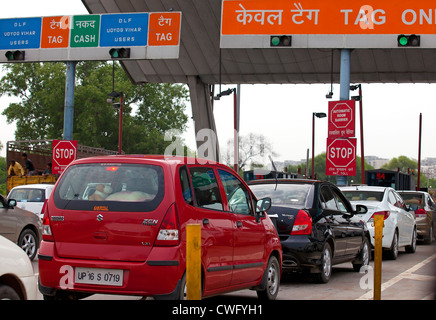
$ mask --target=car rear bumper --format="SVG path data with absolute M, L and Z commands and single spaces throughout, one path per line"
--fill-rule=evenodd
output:
M 424 218 L 418 218 L 416 219 L 417 233 L 419 239 L 421 239 L 428 236 L 430 231 L 431 221 L 426 217 Z
M 92 294 L 96 293 L 124 295 L 155 296 L 176 295 L 179 281 L 183 276 L 185 268 L 185 262 L 181 263 L 180 251 L 178 247 L 154 247 L 146 261 L 142 262 L 111 261 L 97 260 L 81 260 L 64 258 L 57 256 L 54 243 L 43 241 L 39 252 L 39 288 L 42 294 L 49 296 L 55 295 L 59 289 L 72 292 L 80 292 Z M 123 282 L 121 286 L 94 284 L 84 284 L 75 282 L 75 267 L 88 268 L 123 270 Z
M 300 270 L 300 269 L 317 267 L 321 265 L 321 254 L 323 247 L 322 243 L 313 240 L 307 236 L 289 236 L 285 241 L 281 241 L 283 253 L 283 262 L 282 266 L 284 272 L 291 271 Z

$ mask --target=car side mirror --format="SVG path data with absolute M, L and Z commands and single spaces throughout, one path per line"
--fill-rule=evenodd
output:
M 17 201 L 14 199 L 9 199 L 7 204 L 8 206 L 8 208 L 12 209 L 17 205 Z
M 364 214 L 368 212 L 368 208 L 364 205 L 358 204 L 356 206 L 356 214 Z
M 260 213 L 269 210 L 271 206 L 271 199 L 270 197 L 266 197 L 257 201 L 256 208 L 256 213 Z

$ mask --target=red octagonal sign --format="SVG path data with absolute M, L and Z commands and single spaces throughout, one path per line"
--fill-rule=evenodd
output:
M 52 174 L 60 174 L 71 162 L 77 158 L 77 140 L 53 140 L 52 157 Z
M 344 100 L 342 101 L 330 101 L 329 104 L 328 132 L 328 137 L 333 138 L 337 138 L 342 137 L 342 138 L 355 136 L 355 100 Z
M 357 138 L 337 139 L 327 138 L 327 144 L 326 167 L 326 175 L 333 175 L 352 176 L 356 176 L 356 146 Z

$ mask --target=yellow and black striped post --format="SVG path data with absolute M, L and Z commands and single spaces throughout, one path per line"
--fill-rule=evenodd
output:
M 374 215 L 374 222 L 375 230 L 374 232 L 375 236 L 374 271 L 374 291 L 373 289 L 374 294 L 373 299 L 376 300 L 381 300 L 381 286 L 382 264 L 382 241 L 383 233 L 384 219 L 384 215 Z

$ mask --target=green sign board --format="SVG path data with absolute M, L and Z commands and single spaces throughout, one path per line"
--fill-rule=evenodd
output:
M 101 15 L 80 15 L 78 16 L 73 16 L 73 22 L 72 20 L 71 30 L 70 47 L 98 47 L 99 43 L 100 16 Z

